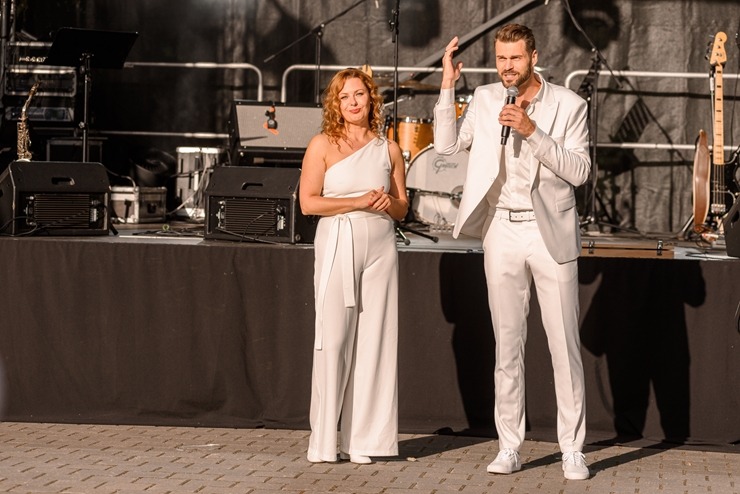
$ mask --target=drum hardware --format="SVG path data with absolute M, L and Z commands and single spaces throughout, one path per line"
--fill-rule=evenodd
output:
M 456 118 L 460 118 L 463 114 L 472 99 L 472 95 L 461 95 L 456 98 L 455 108 L 456 112 Z
M 385 108 L 394 105 L 399 102 L 401 102 L 407 100 L 411 100 L 415 97 L 413 93 L 412 93 L 404 95 L 400 96 L 399 96 L 397 101 L 393 101 L 393 100 L 386 102 L 383 104 L 383 108 Z M 392 117 L 388 116 L 387 118 L 386 116 L 386 124 L 388 124 L 392 121 Z
M 225 161 L 226 151 L 219 147 L 178 147 L 176 150 L 178 163 L 175 178 L 176 195 L 180 203 L 178 207 L 170 213 L 192 220 L 200 221 L 205 219 L 205 192 L 213 169 Z
M 414 188 L 407 189 L 414 192 L 414 194 L 436 196 L 440 197 L 449 198 L 456 207 L 459 207 L 460 200 L 462 196 L 462 186 L 454 188 L 453 192 L 433 191 Z
M 420 230 L 412 228 L 403 224 L 400 222 L 396 222 L 395 228 L 397 237 L 401 239 L 405 245 L 410 245 L 410 241 L 404 232 L 409 232 L 422 237 L 430 240 L 437 244 L 440 239 L 436 236 L 422 232 Z
M 407 189 L 410 197 L 425 196 L 431 196 L 449 199 L 455 209 L 459 209 L 463 189 L 461 185 L 453 189 L 452 192 L 436 191 L 427 190 L 412 188 Z M 428 225 L 430 233 L 451 233 L 454 227 L 454 223 L 448 223 L 444 217 L 440 217 L 434 222 Z M 413 222 L 413 210 L 410 215 Z

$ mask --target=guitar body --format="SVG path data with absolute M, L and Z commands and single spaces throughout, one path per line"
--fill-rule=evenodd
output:
M 693 178 L 693 203 L 694 231 L 699 232 L 703 231 L 709 210 L 710 202 L 711 160 L 710 153 L 708 147 L 708 138 L 705 130 L 700 130 L 694 157 Z

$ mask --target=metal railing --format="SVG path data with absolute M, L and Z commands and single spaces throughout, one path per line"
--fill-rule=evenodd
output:
M 171 68 L 213 69 L 224 70 L 250 70 L 256 73 L 258 79 L 257 88 L 257 100 L 262 102 L 263 94 L 263 80 L 262 73 L 259 68 L 254 65 L 247 63 L 222 63 L 200 62 L 183 62 L 179 63 L 161 62 L 128 62 L 124 64 L 124 68 L 148 67 Z
M 671 72 L 649 71 L 615 71 L 601 70 L 595 73 L 598 77 L 605 76 L 629 77 L 646 78 L 669 78 L 692 79 L 708 79 L 710 75 L 706 72 L 697 73 L 693 72 Z M 641 149 L 692 150 L 696 148 L 695 144 L 652 143 L 608 142 L 598 142 L 595 146 L 605 148 Z M 571 84 L 576 76 L 587 76 L 591 71 L 589 70 L 577 70 L 568 74 L 564 82 L 565 87 L 571 89 Z M 723 73 L 723 79 L 736 79 L 740 78 L 740 74 L 733 74 Z M 734 151 L 735 147 L 726 145 L 723 149 L 729 151 Z
M 281 97 L 280 101 L 284 103 L 287 102 L 287 80 L 290 74 L 296 71 L 313 71 L 317 70 L 317 65 L 313 64 L 296 64 L 288 67 L 283 73 L 281 81 Z M 398 66 L 398 72 L 409 73 L 433 73 L 442 71 L 442 67 L 428 67 Z M 494 68 L 469 68 L 463 67 L 462 73 L 495 73 L 498 71 Z M 348 67 L 347 65 L 322 65 L 318 67 L 320 71 L 336 71 L 344 69 Z M 371 66 L 373 72 L 388 73 L 392 73 L 396 70 L 394 66 Z M 539 71 L 542 69 L 535 69 Z
M 258 80 L 257 87 L 257 100 L 262 102 L 263 96 L 263 78 L 262 73 L 259 68 L 254 65 L 247 63 L 222 63 L 200 62 L 128 62 L 124 64 L 124 68 L 136 68 L 140 67 L 201 69 L 218 70 L 248 70 L 253 71 L 256 75 Z M 224 139 L 228 138 L 228 134 L 205 132 L 166 132 L 144 131 L 128 131 L 102 130 L 98 133 L 105 135 L 143 136 L 156 137 L 179 137 L 193 139 Z

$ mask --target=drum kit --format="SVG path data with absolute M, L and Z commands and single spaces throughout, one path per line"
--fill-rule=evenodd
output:
M 395 139 L 402 151 L 406 165 L 406 184 L 410 208 L 404 223 L 417 224 L 424 229 L 428 228 L 430 233 L 448 233 L 452 231 L 462 195 L 469 153 L 465 151 L 449 156 L 441 156 L 433 149 L 433 119 L 410 117 L 406 116 L 397 118 L 398 139 Z M 461 96 L 456 99 L 456 116 L 460 118 L 470 102 L 471 96 Z M 385 134 L 388 139 L 394 139 L 394 129 L 392 118 L 388 117 L 385 123 Z
M 205 220 L 205 191 L 211 174 L 215 167 L 226 161 L 226 152 L 224 148 L 216 147 L 177 147 L 177 173 L 175 183 L 177 200 L 181 203 L 174 212 L 176 216 L 186 219 L 201 221 Z

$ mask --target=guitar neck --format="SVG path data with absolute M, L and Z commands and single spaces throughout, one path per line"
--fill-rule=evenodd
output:
M 713 164 L 717 166 L 724 165 L 724 155 L 723 132 L 724 125 L 723 122 L 723 66 L 717 63 L 714 67 L 714 117 L 713 140 L 712 154 L 713 160 Z

